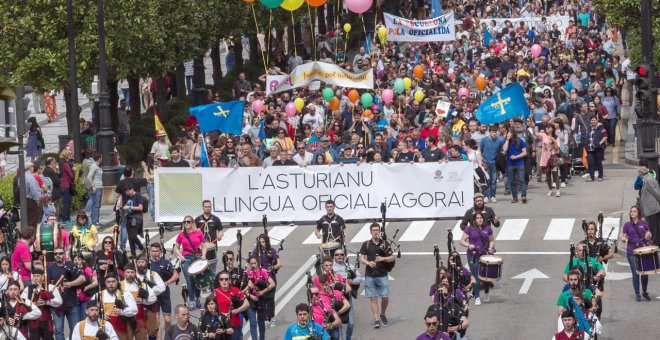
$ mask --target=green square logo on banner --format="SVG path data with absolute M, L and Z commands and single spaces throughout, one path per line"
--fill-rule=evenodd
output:
M 190 214 L 190 212 L 198 210 L 203 199 L 202 194 L 202 173 L 166 173 L 160 172 L 157 173 L 159 184 L 159 191 L 169 193 L 176 193 L 176 195 L 159 195 L 155 203 L 158 205 L 159 213 L 160 216 L 184 216 Z

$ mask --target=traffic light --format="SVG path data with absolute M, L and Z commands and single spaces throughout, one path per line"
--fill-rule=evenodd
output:
M 638 106 L 637 113 L 640 118 L 649 118 L 656 113 L 656 98 L 654 94 L 656 90 L 653 83 L 653 72 L 649 64 L 642 64 L 636 67 L 635 72 L 637 76 L 635 83 L 636 91 L 635 96 Z
M 17 135 L 25 133 L 26 129 L 25 124 L 31 113 L 28 109 L 28 105 L 30 101 L 28 95 L 33 94 L 33 88 L 30 86 L 25 85 L 21 86 L 15 86 L 15 95 L 16 123 Z

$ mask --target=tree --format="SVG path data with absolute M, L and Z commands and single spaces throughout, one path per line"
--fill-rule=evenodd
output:
M 634 64 L 638 64 L 642 62 L 641 51 L 641 31 L 639 19 L 641 15 L 640 2 L 637 0 L 601 0 L 594 3 L 597 12 L 605 16 L 607 23 L 611 26 L 615 25 L 627 32 L 627 43 L 631 59 Z M 660 17 L 656 16 L 652 18 L 652 36 L 660 36 Z M 655 64 L 660 66 L 660 45 L 654 42 L 653 51 Z M 651 0 L 652 13 L 659 13 L 660 7 L 660 0 Z

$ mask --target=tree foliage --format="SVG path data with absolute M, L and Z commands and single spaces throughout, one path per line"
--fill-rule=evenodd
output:
M 630 52 L 630 56 L 633 63 L 638 64 L 642 62 L 641 47 L 641 29 L 640 25 L 641 7 L 639 0 L 601 0 L 594 3 L 597 12 L 605 16 L 606 20 L 610 26 L 615 25 L 621 29 L 626 31 L 628 48 Z M 660 13 L 660 0 L 651 0 L 652 28 L 652 35 L 656 37 L 660 36 L 660 17 L 654 14 Z M 660 66 L 660 43 L 654 42 L 653 49 L 655 65 Z

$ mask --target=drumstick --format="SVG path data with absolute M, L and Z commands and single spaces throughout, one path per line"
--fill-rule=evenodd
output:
M 62 279 L 63 281 L 64 276 L 61 276 L 54 286 L 54 288 L 52 289 L 54 289 L 58 288 L 61 283 Z

